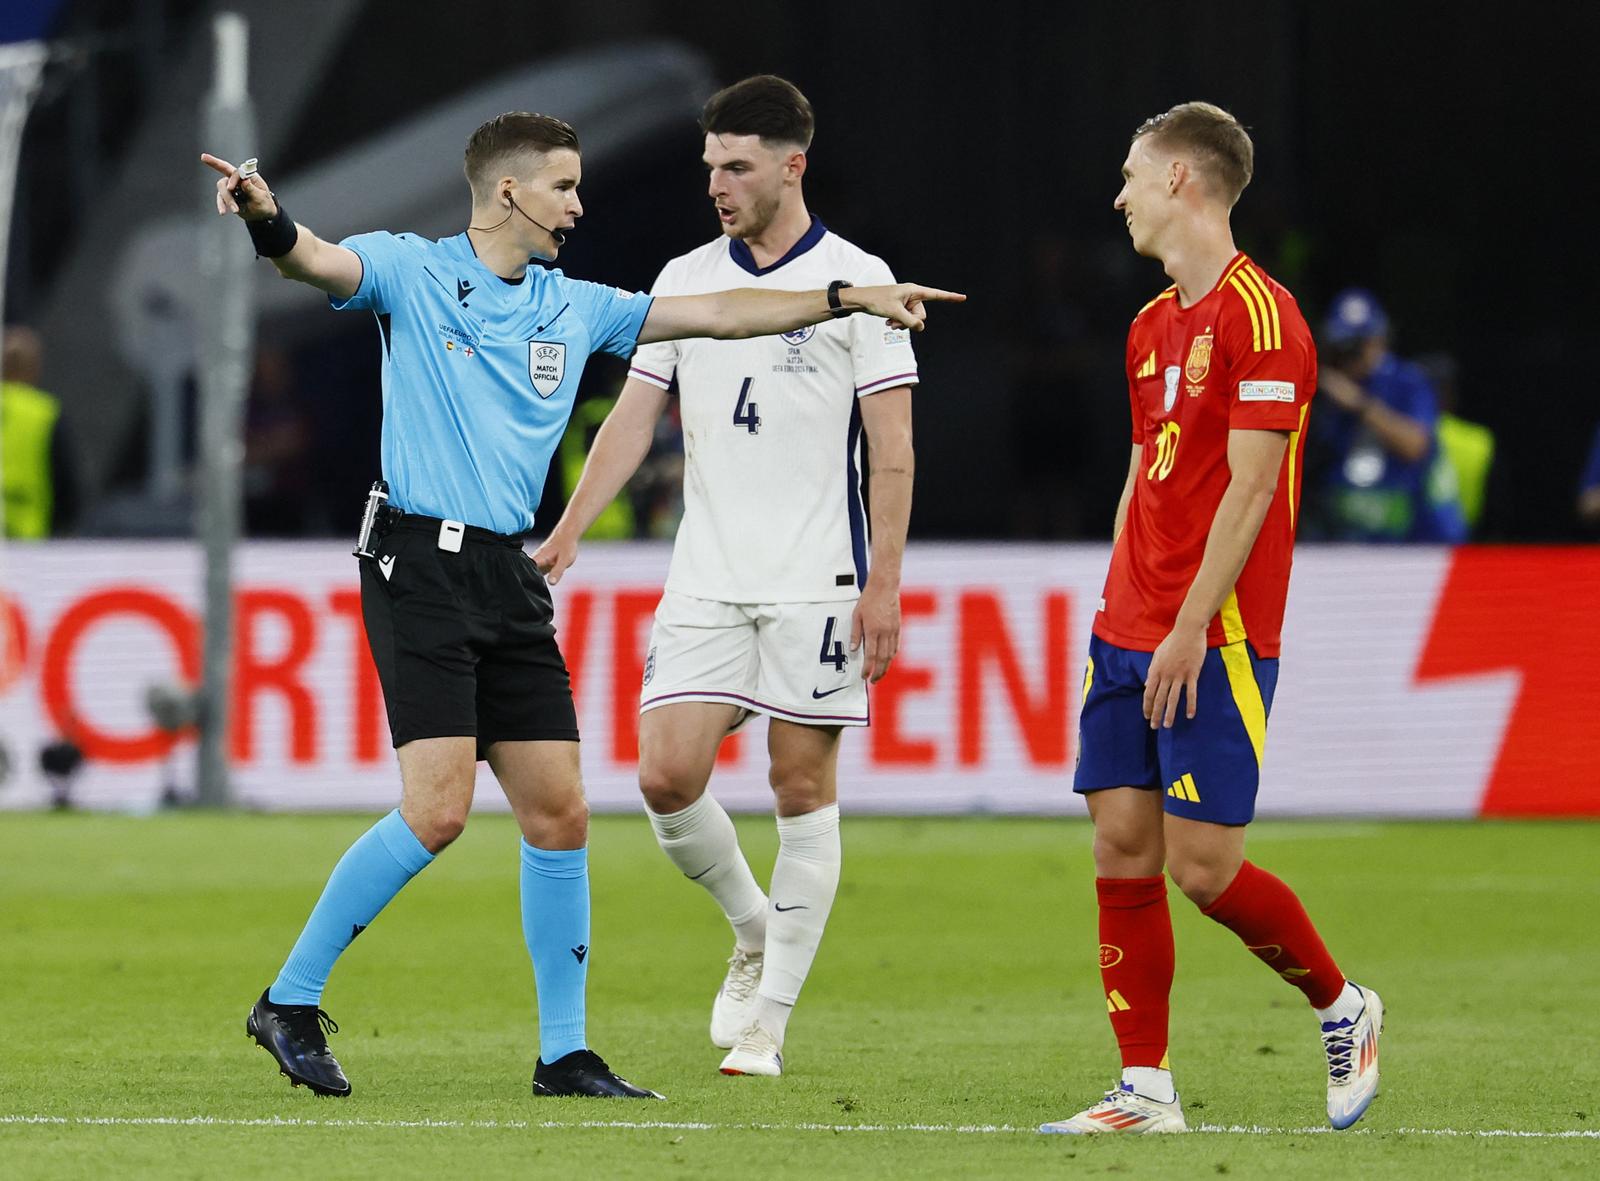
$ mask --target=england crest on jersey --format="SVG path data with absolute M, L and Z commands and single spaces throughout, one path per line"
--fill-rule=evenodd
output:
M 529 373 L 532 384 L 540 397 L 548 399 L 559 387 L 564 377 L 566 353 L 566 343 L 533 340 L 529 342 Z

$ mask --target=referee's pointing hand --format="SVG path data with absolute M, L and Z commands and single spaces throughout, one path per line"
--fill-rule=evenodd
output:
M 272 217 L 277 208 L 276 200 L 264 179 L 258 173 L 244 179 L 240 176 L 238 167 L 224 160 L 203 152 L 200 157 L 201 162 L 223 175 L 218 181 L 216 201 L 219 215 L 234 213 L 246 221 L 260 221 Z
M 845 306 L 853 306 L 869 314 L 883 317 L 897 326 L 919 332 L 925 327 L 926 315 L 925 302 L 964 302 L 967 297 L 963 294 L 909 283 L 870 287 L 848 288 L 841 291 L 840 295 Z

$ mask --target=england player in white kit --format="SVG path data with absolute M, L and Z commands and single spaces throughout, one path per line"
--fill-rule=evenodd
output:
M 678 388 L 686 458 L 683 518 L 651 639 L 641 697 L 640 786 L 658 842 L 678 868 L 714 896 L 733 928 L 736 945 L 711 1015 L 711 1041 L 729 1051 L 720 1069 L 730 1075 L 780 1075 L 787 1021 L 817 951 L 838 884 L 841 862 L 836 774 L 841 728 L 868 724 L 867 683 L 884 675 L 898 644 L 900 563 L 909 516 L 913 465 L 910 388 L 918 379 L 909 334 L 878 318 L 850 314 L 850 286 L 893 282 L 885 263 L 827 230 L 805 207 L 801 186 L 813 124 L 808 100 L 784 79 L 758 75 L 712 96 L 702 116 L 710 190 L 724 236 L 665 265 L 652 294 L 690 295 L 745 283 L 780 290 L 828 287 L 839 307 L 837 319 L 795 332 L 732 342 L 692 339 L 638 348 L 622 396 L 596 439 L 582 480 L 559 524 L 535 558 L 553 584 L 576 555 L 577 540 L 642 461 L 674 381 Z M 757 713 L 770 717 L 768 744 L 780 842 L 769 895 L 757 884 L 739 847 L 733 823 L 706 788 L 722 739 Z M 870 460 L 871 541 L 862 493 L 863 435 Z

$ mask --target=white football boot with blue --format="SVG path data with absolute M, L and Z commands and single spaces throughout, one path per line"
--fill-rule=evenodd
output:
M 1121 1133 L 1142 1134 L 1187 1132 L 1187 1126 L 1179 1098 L 1175 1093 L 1171 1102 L 1162 1102 L 1137 1093 L 1129 1082 L 1122 1081 L 1105 1095 L 1102 1101 L 1067 1119 L 1040 1125 L 1039 1132 L 1055 1134 L 1100 1134 Z
M 1357 1017 L 1321 1023 L 1321 1035 L 1328 1063 L 1327 1114 L 1332 1127 L 1338 1130 L 1349 1128 L 1363 1116 L 1376 1096 L 1379 1083 L 1379 1039 L 1384 1025 L 1384 1008 L 1377 992 L 1351 985 L 1361 992 L 1364 1003 Z

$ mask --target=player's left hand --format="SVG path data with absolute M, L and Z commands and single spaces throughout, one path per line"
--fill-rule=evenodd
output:
M 851 652 L 864 649 L 863 675 L 869 682 L 876 683 L 886 674 L 897 652 L 901 623 L 899 596 L 897 591 L 875 586 L 870 579 L 863 590 L 852 615 Z
M 1143 698 L 1143 713 L 1154 729 L 1161 727 L 1171 728 L 1176 720 L 1180 691 L 1185 699 L 1186 717 L 1192 720 L 1197 713 L 1197 684 L 1207 651 L 1207 627 L 1192 628 L 1179 625 L 1161 642 L 1152 657 Z
M 963 294 L 914 284 L 896 284 L 884 286 L 846 288 L 839 293 L 845 305 L 858 307 L 869 314 L 883 317 L 893 325 L 920 332 L 926 323 L 926 301 L 963 302 L 968 298 Z

